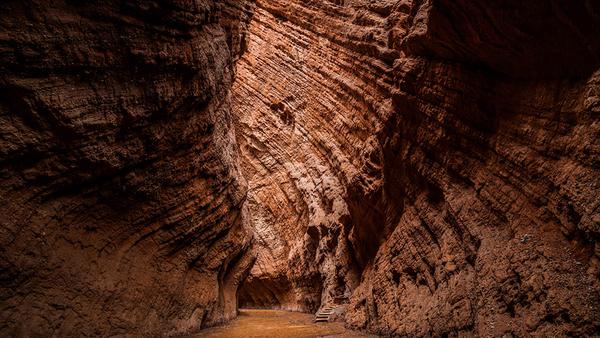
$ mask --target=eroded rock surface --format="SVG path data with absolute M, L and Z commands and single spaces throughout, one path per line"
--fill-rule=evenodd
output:
M 155 336 L 180 334 L 232 318 L 236 312 L 236 289 L 254 260 L 249 251 L 251 235 L 246 232 L 241 211 L 247 185 L 240 174 L 228 92 L 234 77 L 234 62 L 244 49 L 250 1 L 117 1 L 87 2 L 65 1 L 3 1 L 0 5 L 0 319 L 0 336 L 95 336 L 132 335 Z
M 249 183 L 248 202 L 259 257 L 239 297 L 243 305 L 308 310 L 333 302 L 347 302 L 346 321 L 350 326 L 383 334 L 411 336 L 473 334 L 482 335 L 592 335 L 600 329 L 599 260 L 600 112 L 599 7 L 595 2 L 537 1 L 334 1 L 259 1 L 249 31 L 248 51 L 240 61 L 232 95 L 245 176 Z
M 97 2 L 27 0 L 0 3 L 0 301 L 0 334 L 9 336 L 178 335 L 231 318 L 236 314 L 236 289 L 249 273 L 238 299 L 245 306 L 314 311 L 324 304 L 341 303 L 347 326 L 387 335 L 410 336 L 594 335 L 600 330 L 600 223 L 598 189 L 600 185 L 600 4 L 594 1 L 342 0 L 257 0 L 255 9 L 249 1 L 128 0 Z

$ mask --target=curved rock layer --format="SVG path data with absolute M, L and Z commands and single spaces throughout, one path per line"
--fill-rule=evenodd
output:
M 90 336 L 137 335 L 152 336 L 181 334 L 236 316 L 236 288 L 247 273 L 254 259 L 249 251 L 251 235 L 247 233 L 241 213 L 247 186 L 240 173 L 228 91 L 233 81 L 234 63 L 245 47 L 244 33 L 251 14 L 250 1 L 150 1 L 134 0 L 93 2 L 61 1 L 8 1 L 0 3 L 0 292 L 0 336 Z
M 259 0 L 249 28 L 248 50 L 238 63 L 232 98 L 243 171 L 249 185 L 247 205 L 256 242 L 257 260 L 240 294 L 241 305 L 311 311 L 326 303 L 346 303 L 345 321 L 352 327 L 389 335 L 436 336 L 465 334 L 490 335 L 591 335 L 600 331 L 600 222 L 598 190 L 600 183 L 600 7 L 596 2 L 538 1 L 379 1 L 353 0 L 341 1 Z

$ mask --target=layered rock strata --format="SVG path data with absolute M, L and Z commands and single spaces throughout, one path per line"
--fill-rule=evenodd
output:
M 409 336 L 504 335 L 592 335 L 600 329 L 599 260 L 600 110 L 600 39 L 600 9 L 596 3 L 496 1 L 480 3 L 469 1 L 259 1 L 249 31 L 248 51 L 240 61 L 232 95 L 244 173 L 249 183 L 247 202 L 255 235 L 258 259 L 240 294 L 240 302 L 247 306 L 272 307 L 311 311 L 326 303 L 347 302 L 346 321 L 352 327 L 389 335 Z
M 23 0 L 0 3 L 0 282 L 0 336 L 106 336 L 121 335 L 156 336 L 180 334 L 229 319 L 236 314 L 236 289 L 254 261 L 249 251 L 251 235 L 246 232 L 241 210 L 247 187 L 238 167 L 237 148 L 230 110 L 229 90 L 234 76 L 234 62 L 244 49 L 246 25 L 251 15 L 250 1 L 140 1 L 136 0 L 95 2 Z
M 348 326 L 387 335 L 412 336 L 592 335 L 600 331 L 600 247 L 599 182 L 600 166 L 600 8 L 596 2 L 539 1 L 359 0 L 312 1 L 290 0 L 258 0 L 255 11 L 249 1 L 121 1 L 90 2 L 29 0 L 0 3 L 0 204 L 0 334 L 10 336 L 178 335 L 234 317 L 237 288 L 245 278 L 238 300 L 245 306 L 314 311 L 323 305 L 342 304 Z M 234 84 L 234 62 L 239 59 Z

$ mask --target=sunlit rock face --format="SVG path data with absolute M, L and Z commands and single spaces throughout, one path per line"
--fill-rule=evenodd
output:
M 239 299 L 242 303 L 258 306 L 280 306 L 287 309 L 314 311 L 321 303 L 345 296 L 358 285 L 360 269 L 379 244 L 374 232 L 369 234 L 369 241 L 353 247 L 349 239 L 357 239 L 369 231 L 367 221 L 364 228 L 353 227 L 352 221 L 392 217 L 393 209 L 387 215 L 377 201 L 367 201 L 367 195 L 376 194 L 382 183 L 381 168 L 381 152 L 375 131 L 382 127 L 382 115 L 391 112 L 391 99 L 387 88 L 393 79 L 384 71 L 391 66 L 378 58 L 393 51 L 377 51 L 377 45 L 362 42 L 371 30 L 353 22 L 354 8 L 337 6 L 327 2 L 259 1 L 249 29 L 248 51 L 238 63 L 238 71 L 232 94 L 244 174 L 249 183 L 247 203 L 255 232 L 257 261 Z M 378 57 L 371 57 L 361 52 L 375 52 Z
M 323 303 L 346 303 L 345 321 L 352 327 L 389 335 L 436 336 L 465 334 L 490 335 L 591 335 L 600 328 L 599 259 L 600 114 L 600 5 L 589 1 L 576 4 L 564 1 L 348 1 L 259 1 L 249 28 L 248 50 L 238 63 L 232 98 L 243 173 L 248 182 L 248 212 L 256 243 L 257 260 L 239 296 L 241 305 L 313 311 Z
M 0 336 L 108 336 L 119 335 L 152 336 L 177 335 L 234 317 L 236 312 L 236 289 L 254 261 L 249 251 L 251 236 L 246 230 L 241 212 L 247 186 L 240 172 L 228 92 L 234 78 L 234 62 L 244 50 L 246 25 L 251 15 L 250 1 L 9 1 L 0 3 L 0 244 Z

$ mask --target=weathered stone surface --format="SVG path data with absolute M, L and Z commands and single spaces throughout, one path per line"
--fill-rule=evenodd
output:
M 245 279 L 238 301 L 244 306 L 313 311 L 325 304 L 342 303 L 347 326 L 386 335 L 407 336 L 590 336 L 600 331 L 600 198 L 600 4 L 593 1 L 343 0 L 326 1 L 257 0 L 255 9 L 248 1 L 137 1 L 78 2 L 6 1 L 0 4 L 0 202 L 4 207 L 0 212 L 0 333 L 7 335 L 175 335 L 222 321 L 235 315 L 237 286 Z
M 129 0 L 94 2 L 60 1 L 3 1 L 0 5 L 0 270 L 0 336 L 107 336 L 128 334 L 150 336 L 182 334 L 236 316 L 236 287 L 252 265 L 253 257 L 249 252 L 250 240 L 240 213 L 247 185 L 240 174 L 228 92 L 234 76 L 234 60 L 242 53 L 250 1 L 145 1 Z
M 383 334 L 411 336 L 473 334 L 482 335 L 589 335 L 599 330 L 599 202 L 600 169 L 598 104 L 600 53 L 598 5 L 587 1 L 572 6 L 565 1 L 507 2 L 437 1 L 259 1 L 249 31 L 248 51 L 240 61 L 232 95 L 245 176 L 249 183 L 248 205 L 255 235 L 258 258 L 239 300 L 250 306 L 311 310 L 321 305 L 349 298 L 345 321 L 351 326 Z

